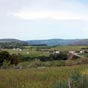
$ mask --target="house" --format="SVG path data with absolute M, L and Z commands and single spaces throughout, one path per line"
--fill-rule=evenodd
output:
M 86 51 L 82 50 L 81 49 L 80 54 L 82 54 Z
M 88 53 L 88 48 L 81 48 L 81 53 Z
M 76 54 L 75 51 L 69 51 L 68 54 L 68 59 L 71 59 L 69 60 L 74 59 L 80 58 L 80 54 L 79 56 L 77 52 Z
M 53 54 L 60 54 L 60 51 L 59 50 L 55 50 L 54 49 Z

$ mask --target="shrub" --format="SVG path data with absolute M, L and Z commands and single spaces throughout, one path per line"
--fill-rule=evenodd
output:
M 15 54 L 12 54 L 10 57 L 11 61 L 10 59 L 10 64 L 12 64 L 17 65 L 20 61 L 19 57 Z
M 42 66 L 42 62 L 38 59 L 36 59 L 31 62 L 29 67 L 37 67 Z
M 43 66 L 47 67 L 51 67 L 52 66 L 52 62 L 50 61 L 45 61 L 47 62 L 43 62 Z
M 62 53 L 58 54 L 59 53 L 53 53 L 55 54 L 50 54 L 50 56 L 48 56 L 54 60 L 66 60 L 67 58 L 67 54 L 66 53 Z
M 66 60 L 67 58 L 67 54 L 65 53 L 61 53 L 60 52 L 59 57 L 61 60 Z
M 17 65 L 18 67 L 23 68 L 29 68 L 30 67 L 30 63 L 32 63 L 28 61 L 26 62 L 22 62 Z
M 80 59 L 76 60 L 66 60 L 65 62 L 65 66 L 69 66 L 82 64 L 82 60 Z
M 40 56 L 36 58 L 40 59 L 40 61 L 49 61 L 50 60 L 48 56 Z
M 6 60 L 9 61 L 10 59 L 10 54 L 6 51 L 1 51 L 0 54 L 0 66 L 4 64 L 2 63 Z
M 23 55 L 20 57 L 22 61 L 30 61 L 34 59 L 28 55 Z
M 0 67 L 5 69 L 8 68 L 10 65 L 10 61 L 4 60 L 3 63 L 4 64 Z

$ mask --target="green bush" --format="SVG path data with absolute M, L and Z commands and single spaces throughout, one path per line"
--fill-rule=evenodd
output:
M 31 62 L 29 67 L 38 67 L 42 66 L 42 62 L 38 59 L 36 59 Z
M 29 68 L 30 67 L 30 63 L 32 62 L 27 61 L 26 62 L 22 62 L 17 65 L 18 67 L 25 68 Z
M 50 61 L 45 61 L 47 62 L 43 62 L 42 65 L 46 67 L 51 67 L 52 66 L 52 62 Z
M 53 53 L 55 54 L 50 54 L 50 56 L 49 57 L 53 60 L 66 60 L 67 58 L 67 54 L 66 53 L 62 53 L 58 54 L 59 53 Z
M 9 68 L 10 64 L 10 61 L 4 60 L 3 63 L 4 64 L 0 67 L 4 69 Z
M 10 64 L 12 64 L 17 65 L 20 61 L 19 56 L 15 54 L 12 54 L 10 57 Z
M 36 57 L 41 60 L 39 61 L 50 61 L 50 58 L 47 56 L 40 56 Z
M 2 66 L 4 61 L 6 60 L 9 61 L 10 59 L 10 54 L 6 51 L 1 51 L 0 54 L 0 66 Z
M 20 57 L 22 61 L 30 61 L 34 59 L 28 55 L 21 55 L 21 57 Z

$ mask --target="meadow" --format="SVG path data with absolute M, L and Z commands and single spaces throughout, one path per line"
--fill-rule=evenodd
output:
M 3 49 L 3 51 L 7 51 L 11 54 L 16 54 L 21 53 L 23 55 L 29 55 L 27 53 L 28 51 L 30 55 L 33 56 L 37 56 L 46 55 L 44 56 L 50 55 L 48 54 L 50 53 L 43 50 L 51 51 L 55 50 L 64 51 L 80 51 L 82 47 L 83 48 L 87 48 L 87 46 L 25 46 L 25 48 L 20 52 L 19 50 L 7 49 Z
M 44 68 L 38 67 L 38 68 L 22 69 L 1 69 L 0 72 L 0 88 L 56 88 L 60 88 L 59 86 L 56 87 L 56 84 L 57 86 L 59 81 L 60 82 L 64 81 L 63 82 L 70 80 L 69 79 L 71 74 L 75 71 L 81 71 L 79 72 L 83 75 L 88 74 L 88 65 L 83 65 L 79 66 L 73 66 L 57 67 L 48 67 Z M 60 87 L 63 88 L 69 88 L 67 87 Z M 86 87 L 81 87 L 84 88 L 88 88 Z
M 69 62 L 69 60 L 63 61 L 64 60 L 58 61 L 42 62 L 38 60 L 36 60 L 31 63 L 30 61 L 28 62 L 23 62 L 18 64 L 19 67 L 22 66 L 24 67 L 20 69 L 21 68 L 14 68 L 10 66 L 10 68 L 8 68 L 8 67 L 4 69 L 2 67 L 0 70 L 0 88 L 68 88 L 68 82 L 71 78 L 71 75 L 76 72 L 80 73 L 80 75 L 78 74 L 74 74 L 73 76 L 73 80 L 74 78 L 76 79 L 73 84 L 76 84 L 71 88 L 88 88 L 88 66 L 87 64 L 81 65 L 75 65 L 71 66 L 72 64 L 76 63 L 80 63 L 81 60 L 77 59 L 79 60 L 74 60 Z M 87 46 L 62 46 L 46 47 L 27 46 L 21 51 L 10 49 L 3 49 L 3 51 L 7 51 L 11 54 L 16 54 L 21 53 L 23 55 L 37 56 L 48 56 L 49 54 L 49 52 L 45 51 L 46 49 L 50 51 L 56 50 L 63 51 L 69 51 L 73 50 L 76 51 L 80 51 L 81 48 L 87 48 Z M 85 79 L 86 77 L 85 81 L 84 78 L 81 79 L 81 77 L 83 77 L 85 76 L 86 76 Z M 30 65 L 32 64 L 32 66 L 28 66 Z M 66 66 L 64 65 L 67 64 Z M 88 61 L 87 59 L 86 61 Z M 69 66 L 67 66 L 68 64 Z

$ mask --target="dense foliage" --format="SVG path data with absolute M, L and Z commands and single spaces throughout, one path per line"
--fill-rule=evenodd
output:
M 0 66 L 3 66 L 3 63 L 6 62 L 8 63 L 9 61 L 9 65 L 12 64 L 17 65 L 19 63 L 19 59 L 20 60 L 18 55 L 14 54 L 10 55 L 9 52 L 5 51 L 1 51 L 0 54 Z
M 20 48 L 25 48 L 23 47 L 29 45 L 25 42 L 18 42 L 20 43 L 16 42 L 3 42 L 1 43 L 0 44 L 0 48 L 7 49 Z

